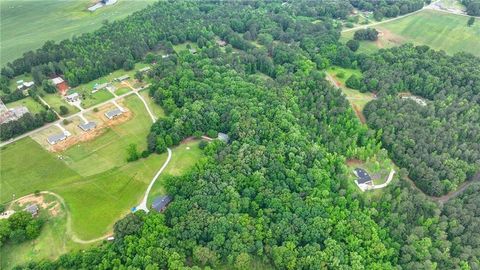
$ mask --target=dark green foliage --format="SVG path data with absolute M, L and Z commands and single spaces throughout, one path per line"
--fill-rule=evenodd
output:
M 62 105 L 58 108 L 60 109 L 60 113 L 59 114 L 63 116 L 64 115 L 68 114 L 69 112 L 69 111 L 68 107 Z
M 465 4 L 467 14 L 471 16 L 480 16 L 480 0 L 461 0 L 461 2 L 464 6 Z
M 424 3 L 429 4 L 431 0 L 409 0 L 389 1 L 367 0 L 349 0 L 352 5 L 357 8 L 361 10 L 374 12 L 374 15 L 377 20 L 379 20 L 384 17 L 394 17 L 402 15 L 416 11 L 424 7 Z
M 378 39 L 378 31 L 374 28 L 369 28 L 365 29 L 360 29 L 354 32 L 354 40 L 358 40 L 357 41 L 361 40 L 365 40 L 374 41 Z
M 354 89 L 361 89 L 362 85 L 362 83 L 360 79 L 355 75 L 351 75 L 346 81 L 345 83 L 347 87 Z
M 130 144 L 127 149 L 127 161 L 130 162 L 138 160 L 140 157 L 140 156 L 137 149 L 137 145 L 135 144 Z
M 124 218 L 116 222 L 114 226 L 114 235 L 116 242 L 122 242 L 125 236 L 130 235 L 136 235 L 140 233 L 142 229 L 143 223 L 142 216 L 140 212 L 136 214 L 129 213 L 125 218 Z
M 473 25 L 475 22 L 475 17 L 470 17 L 468 21 L 467 22 L 467 26 L 469 26 L 469 27 Z
M 43 222 L 40 218 L 33 218 L 31 214 L 27 212 L 23 211 L 18 211 L 12 215 L 7 219 L 0 219 L 0 246 L 7 242 L 12 242 L 10 243 L 17 244 L 23 242 L 27 240 L 35 239 L 40 233 Z
M 33 115 L 31 113 L 27 113 L 20 118 L 14 121 L 7 122 L 7 123 L 0 124 L 0 139 L 4 141 L 24 133 L 42 126 L 45 123 L 52 122 L 57 119 L 57 115 L 51 110 L 47 110 L 37 114 Z
M 56 87 L 52 84 L 50 80 L 43 80 L 42 83 L 42 87 L 45 92 L 50 93 L 55 93 L 57 92 Z
M 360 45 L 359 41 L 357 40 L 353 39 L 348 41 L 347 41 L 346 45 L 350 50 L 354 52 L 357 51 Z
M 383 131 L 382 140 L 397 164 L 408 169 L 410 176 L 423 191 L 431 195 L 439 196 L 455 189 L 463 182 L 471 178 L 475 172 L 479 170 L 480 150 L 480 114 L 474 113 L 480 109 L 477 99 L 480 82 L 480 60 L 472 55 L 462 54 L 448 56 L 441 52 L 436 52 L 424 46 L 416 47 L 408 45 L 397 48 L 379 52 L 371 59 L 362 64 L 364 78 L 363 80 L 368 86 L 374 79 L 377 83 L 375 89 L 382 98 L 368 104 L 364 112 L 370 127 Z M 398 92 L 408 91 L 425 99 L 427 105 L 423 106 L 412 100 L 399 98 Z

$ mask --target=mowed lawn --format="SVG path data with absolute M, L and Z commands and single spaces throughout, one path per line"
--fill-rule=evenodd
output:
M 13 199 L 13 194 L 18 197 L 29 194 L 37 190 L 51 190 L 64 198 L 72 217 L 72 230 L 80 238 L 86 240 L 102 236 L 111 232 L 114 222 L 129 212 L 130 208 L 137 205 L 141 199 L 150 180 L 166 160 L 166 154 L 159 155 L 153 154 L 149 158 L 130 163 L 126 163 L 126 147 L 132 143 L 137 144 L 140 151 L 146 148 L 146 137 L 152 124 L 142 103 L 138 97 L 132 96 L 125 99 L 124 106 L 133 113 L 132 119 L 117 126 L 112 127 L 95 140 L 79 144 L 59 153 L 50 153 L 30 138 L 26 138 L 7 146 L 0 151 L 0 157 L 2 164 L 0 171 L 0 180 L 1 188 L 0 197 L 2 204 Z
M 195 140 L 187 143 L 182 144 L 172 149 L 172 157 L 168 165 L 163 172 L 159 177 L 152 188 L 147 201 L 147 207 L 150 207 L 153 200 L 156 196 L 163 195 L 165 194 L 164 185 L 166 178 L 173 176 L 179 176 L 185 173 L 190 169 L 203 157 L 203 153 L 199 146 L 199 141 Z
M 114 5 L 101 8 L 94 12 L 87 11 L 87 7 L 93 4 L 91 0 L 62 1 L 54 0 L 44 0 L 40 1 L 32 0 L 0 0 L 0 21 L 1 35 L 0 66 L 21 56 L 24 52 L 37 49 L 49 40 L 59 41 L 71 38 L 87 32 L 91 32 L 101 27 L 104 20 L 113 21 L 127 16 L 135 11 L 142 9 L 155 2 L 155 0 L 139 0 L 135 1 L 127 0 L 120 0 Z
M 39 113 L 46 110 L 45 107 L 36 101 L 31 97 L 27 97 L 10 103 L 8 103 L 5 105 L 9 108 L 13 108 L 21 106 L 24 106 L 28 108 L 29 112 L 30 112 L 33 114 Z
M 387 48 L 410 42 L 419 45 L 426 45 L 438 50 L 443 50 L 450 54 L 462 51 L 468 52 L 480 57 L 480 50 L 478 46 L 480 43 L 480 21 L 478 18 L 472 27 L 467 26 L 468 17 L 430 10 L 425 10 L 415 14 L 401 19 L 377 25 L 373 27 L 385 33 L 380 37 L 378 42 L 370 42 L 362 41 L 360 47 L 359 51 L 369 53 L 373 52 L 380 48 Z M 353 37 L 354 31 L 350 31 L 343 33 L 342 41 L 346 41 Z

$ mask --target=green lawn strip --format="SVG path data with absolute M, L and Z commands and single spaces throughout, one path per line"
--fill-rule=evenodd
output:
M 150 109 L 153 111 L 154 115 L 160 118 L 161 118 L 165 117 L 165 113 L 162 107 L 156 103 L 154 101 L 150 96 L 147 89 L 146 89 L 139 92 L 140 94 L 144 99 L 147 103 Z
M 203 156 L 202 150 L 198 147 L 199 141 L 192 141 L 187 143 L 180 145 L 172 149 L 172 157 L 168 165 L 163 172 L 159 177 L 152 188 L 147 201 L 147 207 L 150 207 L 152 202 L 155 197 L 165 194 L 164 186 L 164 182 L 167 177 L 172 176 L 178 176 L 183 174 L 193 167 L 195 163 L 199 161 Z
M 69 112 L 66 116 L 74 114 L 80 111 L 77 107 L 71 105 L 67 102 L 58 94 L 46 94 L 42 97 L 56 112 L 60 112 L 60 106 L 64 106 L 68 108 Z
M 48 40 L 61 41 L 59 40 L 69 39 L 82 33 L 91 32 L 101 27 L 103 21 L 107 20 L 111 22 L 118 19 L 122 18 L 155 2 L 155 0 L 131 1 L 118 1 L 115 5 L 104 7 L 93 12 L 86 11 L 86 8 L 93 3 L 89 0 L 67 1 L 48 0 L 36 1 L 15 1 L 1 0 L 0 3 L 1 46 L 0 56 L 1 54 L 0 66 L 21 56 L 23 53 L 41 47 Z
M 78 89 L 77 91 L 81 96 L 82 99 L 81 104 L 82 108 L 88 108 L 96 105 L 114 98 L 113 94 L 112 94 L 108 91 L 104 89 L 91 94 L 91 90 L 82 89 Z
M 121 95 L 129 92 L 132 91 L 129 87 L 123 87 L 116 89 L 115 92 L 116 95 Z
M 58 187 L 52 190 L 61 195 L 66 201 L 71 212 L 72 220 L 72 228 L 75 234 L 79 237 L 86 240 L 96 238 L 111 232 L 115 221 L 116 221 L 129 212 L 131 208 L 137 205 L 141 199 L 151 179 L 166 160 L 166 154 L 160 155 L 153 154 L 146 159 L 142 159 L 138 161 L 129 163 L 121 167 L 95 175 L 85 177 L 83 181 L 64 186 Z
M 31 97 L 27 97 L 20 100 L 15 101 L 7 104 L 5 105 L 9 108 L 13 108 L 21 106 L 23 106 L 27 107 L 29 111 L 33 114 L 40 113 L 38 112 L 45 111 L 45 107 L 41 104 L 36 101 Z
M 178 44 L 173 46 L 174 50 L 178 53 L 185 50 L 189 50 L 187 48 L 188 43 L 191 47 L 192 48 L 198 50 L 198 48 L 197 44 L 189 41 L 181 44 Z
M 419 45 L 427 45 L 436 50 L 443 50 L 450 54 L 463 51 L 471 53 L 480 57 L 480 50 L 477 48 L 480 43 L 480 24 L 476 23 L 470 27 L 467 26 L 468 17 L 431 10 L 425 10 L 410 16 L 374 26 L 374 28 L 388 31 L 396 36 L 394 43 L 392 38 L 388 38 L 380 37 L 380 43 L 364 41 L 360 42 L 359 52 L 370 53 L 374 52 L 379 49 L 375 44 L 382 44 L 382 48 L 389 48 L 404 43 L 410 42 Z M 343 32 L 341 40 L 345 42 L 353 37 L 355 31 Z

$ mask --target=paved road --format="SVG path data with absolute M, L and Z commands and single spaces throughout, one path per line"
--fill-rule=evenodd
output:
M 88 112 L 112 102 L 112 101 L 116 101 L 132 94 L 135 94 L 136 90 L 134 90 L 127 93 L 118 96 L 114 98 L 96 105 L 79 112 L 67 117 L 61 118 L 58 120 L 26 133 L 16 137 L 4 142 L 0 143 L 0 147 L 2 147 L 9 144 L 31 135 L 37 132 L 48 128 L 58 123 L 60 123 L 65 119 L 71 119 L 78 116 L 83 113 Z M 148 87 L 150 85 L 148 85 L 144 87 Z

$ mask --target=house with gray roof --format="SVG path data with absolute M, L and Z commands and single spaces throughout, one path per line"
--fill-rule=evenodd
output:
M 229 141 L 229 136 L 227 134 L 223 133 L 218 133 L 218 135 L 217 139 L 218 139 L 226 143 L 230 142 Z
M 81 129 L 86 132 L 87 131 L 93 130 L 96 126 L 96 123 L 92 121 L 89 121 L 91 122 L 81 123 L 77 126 Z
M 69 136 L 63 132 L 61 133 L 55 134 L 48 137 L 47 140 L 50 143 L 48 144 L 54 145 L 60 142 L 65 140 Z
M 25 211 L 30 213 L 32 216 L 36 216 L 38 214 L 39 208 L 37 204 L 31 204 L 29 205 L 24 209 Z
M 123 76 L 115 78 L 114 80 L 118 82 L 121 82 L 125 80 L 127 80 L 131 77 L 128 75 L 123 75 Z
M 109 119 L 110 119 L 110 120 L 115 118 L 121 115 L 122 113 L 123 115 L 123 111 L 121 109 L 117 108 L 106 112 L 105 113 L 104 115 Z
M 160 196 L 155 198 L 152 204 L 152 209 L 156 210 L 158 212 L 163 212 L 171 201 L 172 201 L 172 197 L 171 197 L 168 195 L 163 195 L 165 196 Z

